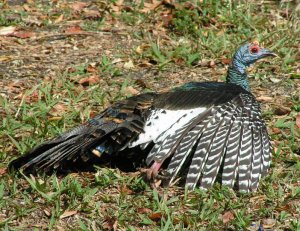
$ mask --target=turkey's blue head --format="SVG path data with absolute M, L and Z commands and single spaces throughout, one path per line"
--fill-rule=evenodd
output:
M 245 69 L 257 61 L 268 56 L 277 56 L 275 53 L 269 50 L 259 46 L 259 42 L 255 41 L 251 43 L 247 43 L 241 46 L 234 55 L 232 62 L 232 65 L 238 69 L 241 73 L 245 72 Z
M 227 78 L 227 82 L 234 83 L 241 86 L 245 89 L 249 91 L 250 89 L 248 82 L 246 71 L 246 70 L 250 65 L 263 58 L 270 56 L 278 56 L 273 52 L 260 46 L 259 47 L 259 43 L 255 41 L 251 43 L 247 43 L 241 46 L 236 52 L 233 57 L 232 62 L 229 68 Z

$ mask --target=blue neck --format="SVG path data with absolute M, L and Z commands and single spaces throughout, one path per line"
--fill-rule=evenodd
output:
M 229 67 L 226 79 L 227 84 L 228 83 L 232 83 L 238 85 L 242 87 L 246 90 L 250 92 L 250 88 L 249 84 L 246 69 L 247 67 L 248 66 L 243 63 L 239 61 L 237 57 L 234 57 L 234 58 L 231 65 Z

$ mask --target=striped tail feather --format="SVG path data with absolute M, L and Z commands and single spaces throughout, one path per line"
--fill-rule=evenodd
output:
M 219 124 L 212 116 L 209 120 L 208 124 L 203 129 L 203 131 L 199 141 L 196 148 L 189 170 L 186 181 L 186 186 L 190 189 L 194 189 L 201 175 L 203 169 L 207 160 L 211 145 L 213 139 L 216 133 L 216 129 L 218 128 Z
M 168 173 L 170 178 L 169 180 L 169 184 L 171 184 L 174 180 L 185 161 L 189 158 L 192 149 L 199 138 L 200 134 L 202 133 L 198 131 L 204 127 L 202 126 L 197 125 L 194 129 L 190 130 L 187 134 L 181 141 L 176 149 L 176 150 L 171 160 L 167 170 Z
M 219 129 L 216 134 L 214 139 L 213 140 L 212 147 L 210 148 L 210 152 L 208 157 L 203 171 L 202 178 L 200 183 L 200 187 L 206 189 L 212 186 L 216 178 L 223 159 L 227 144 L 228 140 L 228 135 L 230 134 L 231 126 L 229 125 L 224 126 L 220 125 L 223 127 L 219 127 Z
M 257 131 L 252 128 L 252 136 L 253 134 L 252 141 L 252 145 L 253 153 L 252 157 L 251 176 L 251 183 L 250 187 L 251 191 L 253 191 L 257 189 L 261 175 L 261 169 L 263 154 L 261 138 L 261 128 L 260 131 Z
M 154 145 L 147 156 L 146 160 L 146 164 L 148 165 L 152 164 L 151 163 L 154 159 L 156 153 L 161 149 L 162 145 L 162 144 L 164 140 L 162 140 L 158 142 L 154 144 Z
M 212 141 L 212 146 L 210 149 L 209 157 L 208 157 L 203 170 L 202 177 L 200 184 L 200 187 L 206 189 L 212 186 L 216 178 L 220 168 L 226 152 L 226 148 L 228 144 L 230 135 L 234 120 L 236 115 L 235 114 L 237 110 L 237 106 L 232 102 L 230 102 L 220 108 L 222 114 L 219 119 L 221 119 L 219 123 L 220 125 L 214 138 Z
M 222 177 L 222 184 L 231 187 L 233 187 L 236 179 L 237 171 L 239 164 L 239 156 L 240 144 L 241 136 L 243 132 L 243 127 L 241 126 L 240 115 L 242 112 L 242 108 L 240 107 L 236 107 L 232 115 L 228 122 L 232 124 L 226 147 L 226 150 L 223 162 Z
M 202 113 L 195 118 L 193 122 L 189 125 L 184 134 L 183 139 L 181 139 L 169 164 L 167 171 L 169 175 L 169 184 L 172 183 L 180 170 L 182 166 L 192 153 L 191 152 L 197 142 L 198 142 L 199 138 L 202 134 L 203 129 L 207 126 L 211 119 L 211 114 L 212 114 L 217 111 L 215 110 L 211 107 L 203 113 Z
M 241 142 L 239 154 L 239 162 L 238 169 L 237 182 L 239 190 L 239 191 L 243 192 L 247 192 L 249 189 L 249 182 L 251 178 L 251 158 L 252 158 L 250 150 L 252 149 L 252 136 L 251 129 L 244 125 L 243 133 L 241 135 Z
M 271 158 L 271 153 L 272 155 L 271 149 L 271 145 L 269 137 L 267 132 L 266 127 L 263 127 L 262 136 L 263 151 L 262 160 L 262 177 L 266 176 L 267 173 L 270 166 Z
M 223 167 L 222 172 L 222 185 L 224 185 L 228 186 L 232 188 L 234 186 L 237 173 L 237 171 L 239 163 L 239 156 L 240 142 L 242 135 L 243 131 L 243 127 L 239 126 L 241 125 L 237 123 L 234 123 L 231 129 L 231 132 L 228 139 L 228 144 L 226 149 L 226 153 L 224 159 Z
M 224 153 L 231 127 L 231 120 L 237 107 L 233 103 L 229 103 L 224 105 L 216 111 L 218 113 L 213 113 L 212 116 L 206 118 L 202 123 L 203 128 L 202 134 L 197 144 L 197 148 L 194 153 L 187 177 L 186 182 L 187 188 L 194 189 L 202 174 L 202 181 L 200 185 L 202 188 L 206 188 L 213 184 L 219 170 Z

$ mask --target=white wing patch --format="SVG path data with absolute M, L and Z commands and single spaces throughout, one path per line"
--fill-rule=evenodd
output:
M 128 147 L 133 147 L 138 145 L 145 144 L 151 142 L 157 143 L 165 138 L 170 134 L 174 133 L 181 127 L 188 123 L 192 119 L 207 109 L 204 107 L 200 108 L 196 108 L 185 110 L 172 110 L 158 109 L 152 112 L 148 118 L 145 124 L 144 130 L 145 132 L 140 134 L 137 140 L 133 141 Z

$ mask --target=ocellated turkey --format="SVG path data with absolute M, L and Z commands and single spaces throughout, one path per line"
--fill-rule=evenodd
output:
M 174 182 L 179 173 L 186 172 L 186 185 L 189 189 L 193 189 L 198 185 L 204 189 L 211 187 L 219 174 L 221 183 L 230 187 L 236 187 L 241 191 L 252 191 L 257 189 L 260 178 L 266 175 L 271 162 L 271 146 L 266 126 L 261 116 L 260 106 L 250 91 L 246 68 L 258 60 L 268 56 L 276 56 L 273 52 L 261 47 L 257 42 L 243 44 L 235 54 L 229 67 L 226 83 L 218 82 L 192 82 L 164 93 L 146 93 L 117 102 L 86 123 L 34 148 L 26 154 L 12 161 L 8 169 L 20 169 L 25 173 L 30 173 L 56 171 L 62 171 L 75 162 L 83 163 L 88 161 L 92 164 L 97 160 L 110 161 L 112 157 L 118 157 L 120 162 L 128 154 L 138 159 L 141 152 L 146 151 L 145 161 L 149 168 L 148 175 L 152 177 L 156 176 L 162 167 L 163 163 L 167 164 L 166 168 L 168 184 Z

